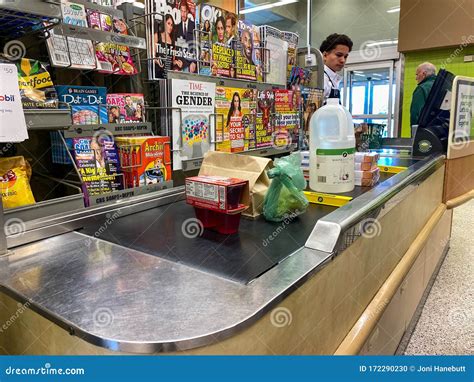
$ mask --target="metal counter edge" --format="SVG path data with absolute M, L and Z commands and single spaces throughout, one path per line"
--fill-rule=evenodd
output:
M 362 222 L 373 223 L 379 218 L 395 207 L 396 203 L 386 204 L 398 194 L 404 196 L 397 198 L 401 201 L 423 181 L 443 165 L 446 159 L 445 155 L 433 155 L 417 162 L 404 171 L 395 175 L 342 207 L 318 220 L 304 247 L 320 251 L 331 253 L 335 255 L 351 245 L 367 228 Z

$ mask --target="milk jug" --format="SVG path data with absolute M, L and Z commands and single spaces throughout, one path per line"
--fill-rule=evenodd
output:
M 349 192 L 354 189 L 354 166 L 355 142 L 354 127 L 352 117 L 348 110 L 339 104 L 339 91 L 333 89 L 327 101 L 327 104 L 323 106 L 314 113 L 310 121 L 310 175 L 309 184 L 311 189 L 315 191 L 329 193 L 340 193 Z

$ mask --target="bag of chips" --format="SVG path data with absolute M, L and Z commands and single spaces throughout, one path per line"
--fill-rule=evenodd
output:
M 0 184 L 3 206 L 5 209 L 17 207 L 36 203 L 29 183 L 29 179 L 31 176 L 31 168 L 28 162 L 24 158 L 23 156 L 15 156 L 17 157 L 0 158 Z
M 58 107 L 58 97 L 49 73 L 46 68 L 41 62 L 32 59 L 22 58 L 16 64 L 18 71 L 18 79 L 23 108 L 26 109 L 41 109 L 45 108 L 49 109 Z

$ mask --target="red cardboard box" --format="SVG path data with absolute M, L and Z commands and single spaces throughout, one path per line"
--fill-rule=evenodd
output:
M 186 179 L 186 197 L 187 203 L 197 207 L 205 208 L 216 211 L 227 213 L 231 213 L 236 210 L 242 210 L 242 207 L 250 205 L 248 199 L 249 191 L 248 189 L 249 185 L 248 180 L 218 176 L 194 176 Z

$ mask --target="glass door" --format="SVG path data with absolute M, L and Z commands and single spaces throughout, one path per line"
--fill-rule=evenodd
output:
M 367 123 L 382 124 L 386 126 L 384 136 L 392 137 L 395 136 L 394 116 L 395 102 L 395 94 L 396 88 L 394 76 L 394 65 L 393 61 L 373 64 L 362 64 L 347 66 L 344 70 L 344 79 L 342 92 L 343 104 L 351 113 L 355 123 Z

